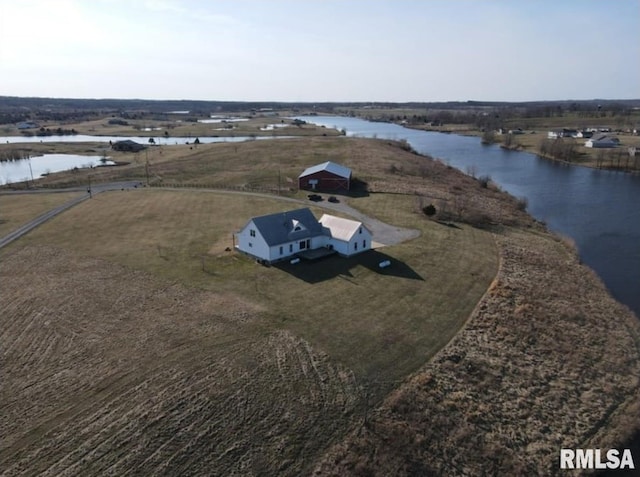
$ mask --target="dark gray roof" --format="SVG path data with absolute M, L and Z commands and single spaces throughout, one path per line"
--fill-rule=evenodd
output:
M 327 233 L 324 228 L 315 217 L 309 208 L 303 208 L 294 210 L 256 217 L 252 220 L 258 230 L 269 246 L 275 245 L 322 235 Z

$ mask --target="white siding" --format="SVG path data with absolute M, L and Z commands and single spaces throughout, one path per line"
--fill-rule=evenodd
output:
M 241 251 L 260 259 L 266 260 L 270 260 L 270 251 L 268 246 L 251 220 L 236 236 L 236 247 Z M 255 236 L 250 235 L 253 229 Z
M 299 241 L 295 241 L 293 242 L 288 242 L 283 244 L 277 245 L 270 247 L 269 254 L 269 261 L 276 261 L 284 259 L 293 256 L 300 251 L 299 245 Z M 280 247 L 282 247 L 282 255 L 280 252 Z
M 371 249 L 372 237 L 371 232 L 364 226 L 362 226 L 350 236 L 348 241 L 334 238 L 331 238 L 329 242 L 338 253 L 345 256 L 351 256 Z

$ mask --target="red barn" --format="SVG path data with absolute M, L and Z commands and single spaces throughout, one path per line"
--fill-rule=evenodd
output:
M 299 189 L 334 191 L 348 191 L 350 188 L 352 173 L 350 169 L 344 166 L 329 161 L 307 168 L 299 177 Z

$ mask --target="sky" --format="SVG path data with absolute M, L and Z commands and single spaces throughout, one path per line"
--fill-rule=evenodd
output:
M 518 101 L 578 99 L 640 99 L 640 0 L 169 0 L 0 0 L 0 95 L 69 98 L 119 98 L 305 102 Z

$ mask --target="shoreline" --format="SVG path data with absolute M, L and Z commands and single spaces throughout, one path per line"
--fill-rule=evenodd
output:
M 488 142 L 482 142 L 482 145 L 496 145 L 505 150 L 530 153 L 535 155 L 540 158 L 558 163 L 598 170 L 604 170 L 622 172 L 634 174 L 640 174 L 640 169 L 635 170 L 626 168 L 619 165 L 600 166 L 592 161 L 582 162 L 579 159 L 575 161 L 569 161 L 555 157 L 549 154 L 544 154 L 536 146 L 532 151 L 528 145 L 518 144 L 511 146 L 504 145 L 501 141 L 495 141 Z M 466 137 L 482 137 L 482 131 L 470 128 L 458 130 L 454 129 L 448 129 L 422 128 L 390 121 L 378 121 L 385 122 L 418 131 L 435 132 L 445 134 L 453 134 Z M 618 148 L 604 149 L 598 151 L 618 151 L 625 146 L 619 146 Z

